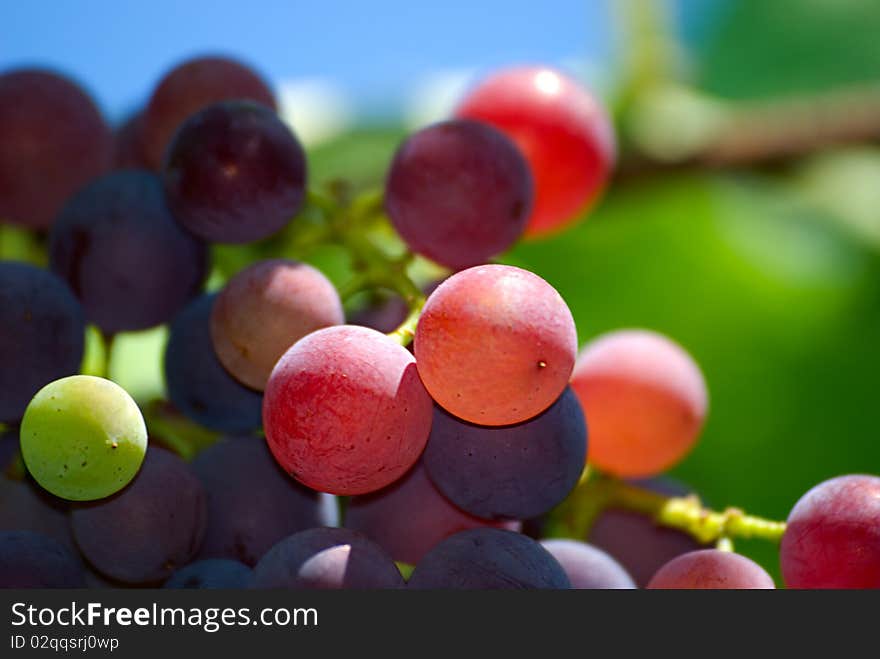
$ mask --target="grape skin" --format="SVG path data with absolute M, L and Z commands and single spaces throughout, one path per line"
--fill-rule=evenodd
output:
M 527 164 L 514 145 L 502 134 L 490 126 L 470 121 L 448 121 L 428 127 L 410 136 L 399 148 L 390 169 L 386 185 L 386 210 L 397 231 L 412 250 L 454 270 L 480 264 L 508 249 L 522 235 L 532 202 L 532 183 Z
M 139 112 L 130 116 L 116 128 L 113 135 L 114 139 L 113 169 L 117 170 L 132 169 L 151 169 L 143 152 L 140 139 L 141 135 L 141 127 L 143 123 L 143 114 Z
M 707 415 L 708 396 L 704 379 L 697 364 L 680 346 L 664 336 L 647 330 L 620 330 L 600 336 L 585 346 L 578 358 L 570 381 L 590 422 L 591 440 L 588 462 L 610 473 L 627 478 L 645 478 L 664 472 L 684 458 L 696 442 Z
M 865 475 L 847 475 L 830 479 L 812 488 L 796 503 L 788 518 L 787 527 L 781 543 L 780 558 L 784 581 L 789 588 L 880 589 L 880 477 Z
M 74 537 L 83 555 L 101 573 L 113 579 L 132 584 L 141 584 L 165 581 L 177 568 L 188 564 L 197 554 L 204 536 L 207 515 L 205 490 L 187 464 L 170 452 L 153 447 L 149 451 L 139 474 L 125 490 L 108 499 L 75 507 L 71 514 Z
M 76 373 L 83 358 L 85 323 L 83 309 L 66 284 L 56 276 L 42 269 L 22 263 L 0 262 L 0 393 L 0 422 L 17 422 L 22 416 L 28 403 L 40 388 L 53 380 Z
M 426 469 L 435 486 L 452 502 L 471 514 L 488 519 L 526 519 L 543 514 L 562 502 L 578 482 L 585 466 L 587 446 L 587 427 L 578 401 L 571 389 L 567 387 L 558 400 L 537 417 L 516 425 L 499 427 L 479 426 L 462 421 L 437 408 L 424 458 Z
M 590 543 L 612 555 L 632 576 L 640 588 L 645 587 L 659 568 L 679 555 L 703 548 L 691 535 L 678 530 L 661 526 L 645 515 L 632 511 L 611 507 L 606 509 L 597 517 L 590 530 L 588 538 Z M 669 496 L 684 496 L 692 493 L 686 486 L 667 478 L 634 482 L 638 486 Z
M 192 469 L 203 485 L 207 496 L 207 524 L 205 536 L 198 557 L 203 558 L 227 558 L 252 566 L 276 543 L 293 533 L 313 527 L 333 524 L 335 520 L 329 517 L 321 495 L 300 485 L 281 470 L 262 439 L 257 437 L 225 438 L 200 453 L 192 463 Z
M 110 380 L 86 375 L 74 375 L 52 382 L 38 392 L 26 409 L 20 431 L 20 441 L 23 460 L 34 479 L 45 489 L 61 498 L 77 501 L 86 501 L 104 498 L 122 489 L 135 477 L 142 463 L 147 447 L 147 431 L 143 417 L 137 405 L 127 392 Z
M 253 571 L 247 565 L 231 560 L 213 559 L 194 562 L 174 573 L 162 587 L 166 589 L 242 589 L 249 586 Z
M 506 134 L 521 150 L 527 161 L 535 181 L 535 202 L 526 230 L 526 236 L 540 236 L 559 231 L 594 204 L 608 181 L 615 158 L 616 147 L 611 121 L 601 104 L 579 83 L 557 71 L 544 67 L 521 67 L 502 70 L 489 76 L 468 93 L 454 113 L 458 117 L 487 122 Z
M 635 589 L 636 586 L 632 578 L 614 558 L 600 549 L 586 543 L 567 539 L 549 539 L 539 542 L 561 565 L 569 578 L 573 589 Z
M 431 482 L 422 463 L 420 461 L 404 476 L 386 488 L 371 494 L 353 497 L 348 502 L 345 517 L 345 527 L 362 532 L 388 551 L 394 559 L 412 565 L 417 564 L 427 552 L 445 538 L 459 531 L 485 526 L 490 526 L 518 531 L 521 523 L 514 521 L 488 521 L 473 516 L 458 508 L 443 496 Z
M 210 317 L 210 330 L 214 349 L 220 361 L 228 371 L 240 381 L 254 389 L 263 390 L 274 366 L 280 358 L 297 340 L 318 329 L 344 323 L 344 313 L 337 291 L 329 280 L 318 270 L 306 264 L 280 259 L 257 262 L 233 277 L 219 293 Z
M 84 306 L 88 319 L 107 333 L 145 329 L 168 321 L 191 299 L 200 292 L 207 269 L 208 258 L 206 246 L 180 228 L 170 213 L 164 199 L 160 182 L 152 173 L 138 171 L 120 171 L 97 179 L 74 196 L 61 212 L 51 233 L 50 248 L 50 266 L 53 271 L 67 281 Z
M 52 538 L 28 531 L 0 531 L 0 588 L 84 588 L 86 584 L 83 566 L 71 550 Z
M 176 218 L 188 230 L 207 241 L 221 243 L 249 243 L 272 235 L 287 225 L 299 210 L 305 195 L 307 169 L 304 151 L 298 140 L 272 109 L 249 101 L 226 101 L 205 108 L 185 121 L 170 146 L 162 174 L 166 196 Z
M 416 329 L 414 349 L 421 379 L 434 400 L 454 416 L 482 425 L 507 425 L 521 422 L 540 414 L 558 398 L 568 383 L 577 353 L 577 336 L 571 312 L 557 291 L 537 275 L 513 266 L 485 265 L 462 271 L 445 280 L 428 298 Z
M 51 538 L 70 548 L 75 548 L 69 520 L 66 502 L 53 496 L 29 480 L 16 481 L 0 476 L 0 531 L 29 531 Z
M 262 395 L 240 383 L 227 372 L 218 359 L 210 335 L 210 315 L 217 295 L 203 295 L 192 302 L 176 316 L 170 326 L 169 337 L 164 356 L 164 372 L 170 401 L 186 416 L 205 427 L 222 432 L 235 433 L 253 431 L 260 427 L 262 420 Z
M 242 63 L 226 57 L 203 56 L 190 59 L 178 65 L 166 74 L 157 85 L 144 110 L 143 124 L 140 132 L 141 146 L 145 158 L 151 169 L 158 170 L 161 166 L 169 143 L 181 124 L 193 114 L 207 106 L 220 101 L 235 99 L 248 99 L 274 110 L 276 105 L 272 91 L 256 72 Z
M 713 549 L 703 549 L 680 555 L 660 568 L 648 584 L 648 589 L 774 589 L 775 585 L 769 574 L 755 562 L 744 556 L 732 552 Z
M 427 442 L 432 420 L 432 403 L 419 378 L 412 354 L 388 337 L 368 328 L 345 325 L 315 331 L 294 344 L 279 361 L 271 375 L 264 396 L 263 420 L 267 441 L 276 459 L 286 471 L 312 489 L 339 495 L 363 494 L 381 489 L 400 478 L 417 460 Z
M 343 528 L 314 528 L 292 535 L 275 545 L 260 561 L 254 569 L 252 587 L 259 589 L 287 589 L 302 590 L 325 589 L 395 589 L 404 587 L 403 577 L 391 558 L 382 548 L 360 533 Z
M 415 589 L 457 589 L 480 590 L 513 589 L 568 589 L 572 586 L 562 567 L 551 554 L 538 543 L 523 535 L 510 531 L 491 528 L 480 528 L 463 531 L 452 535 L 436 546 L 419 562 L 408 582 L 408 587 Z
M 51 71 L 32 69 L 18 69 L 0 75 L 0 208 L 0 219 L 36 229 L 48 229 L 66 199 L 88 181 L 104 172 L 110 165 L 112 150 L 112 133 L 91 98 L 72 81 Z

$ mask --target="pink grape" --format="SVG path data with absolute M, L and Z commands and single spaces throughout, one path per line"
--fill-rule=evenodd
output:
M 648 585 L 648 589 L 774 589 L 775 585 L 769 574 L 760 566 L 749 558 L 732 552 L 713 549 L 703 549 L 680 555 L 659 569 Z

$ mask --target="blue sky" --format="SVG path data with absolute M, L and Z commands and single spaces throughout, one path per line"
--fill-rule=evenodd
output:
M 573 59 L 599 64 L 609 61 L 613 48 L 609 0 L 547 0 L 543 1 L 479 0 L 340 2 L 336 1 L 228 0 L 203 1 L 163 0 L 132 2 L 104 0 L 0 0 L 0 70 L 22 65 L 43 65 L 57 68 L 83 82 L 110 116 L 116 118 L 140 104 L 160 75 L 183 58 L 209 51 L 235 55 L 254 65 L 273 82 L 304 77 L 332 79 L 364 108 L 390 110 L 426 75 L 439 70 L 486 69 L 504 64 L 537 61 L 557 63 Z

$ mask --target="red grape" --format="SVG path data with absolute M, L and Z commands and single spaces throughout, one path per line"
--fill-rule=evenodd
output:
M 450 121 L 428 127 L 409 137 L 397 151 L 386 183 L 386 209 L 397 231 L 412 250 L 450 268 L 458 269 L 483 263 L 510 247 L 523 233 L 532 202 L 532 183 L 527 164 L 513 143 L 491 126 L 472 121 Z
M 112 150 L 112 134 L 91 98 L 76 84 L 64 77 L 48 71 L 26 69 L 11 71 L 0 76 L 0 203 L 0 220 L 42 229 L 48 228 L 68 197 L 92 178 L 104 172 L 110 165 Z
M 210 328 L 213 345 L 220 361 L 231 374 L 249 387 L 260 390 L 264 389 L 270 374 L 278 359 L 299 339 L 315 330 L 344 323 L 344 314 L 338 294 L 330 281 L 318 270 L 306 264 L 280 259 L 259 262 L 250 266 L 231 279 L 217 297 L 211 313 Z
M 305 154 L 298 140 L 272 110 L 250 101 L 227 101 L 208 106 L 185 121 L 170 145 L 163 172 L 163 181 L 169 204 L 179 222 L 191 232 L 208 241 L 224 243 L 246 243 L 262 239 L 278 231 L 290 221 L 299 209 L 305 194 L 306 170 Z
M 164 76 L 155 89 L 145 109 L 141 137 L 143 153 L 151 168 L 157 170 L 161 167 L 167 146 L 178 128 L 188 117 L 212 103 L 235 99 L 245 99 L 258 102 L 274 110 L 276 105 L 272 91 L 256 72 L 240 62 L 222 57 L 198 57 L 179 64 Z
M 263 418 L 266 438 L 275 457 L 285 470 L 309 487 L 321 491 L 343 495 L 368 493 L 385 487 L 399 478 L 414 464 L 423 450 L 430 431 L 433 405 L 420 380 L 413 357 L 407 350 L 385 335 L 367 328 L 345 325 L 315 331 L 294 344 L 278 362 L 269 379 L 264 396 Z
M 569 381 L 577 351 L 577 336 L 571 312 L 557 291 L 537 275 L 513 266 L 485 265 L 459 272 L 442 283 L 429 297 L 417 327 L 414 348 L 420 376 L 432 398 L 454 416 L 479 425 L 504 425 L 522 422 L 539 414 L 559 398 Z
M 590 428 L 589 463 L 618 476 L 636 478 L 652 476 L 666 470 L 681 460 L 694 445 L 702 428 L 707 410 L 707 393 L 703 377 L 698 366 L 680 346 L 660 334 L 644 330 L 621 330 L 599 337 L 585 347 L 579 357 L 572 376 L 572 384 L 584 409 Z
M 780 554 L 783 579 L 789 588 L 880 588 L 880 477 L 865 475 L 847 475 L 828 480 L 812 488 L 796 503 L 789 516 L 786 530 L 782 540 Z
M 554 539 L 550 540 L 542 540 L 540 544 L 560 563 L 567 575 L 573 589 L 632 589 L 637 588 L 632 578 L 626 571 L 612 556 L 593 546 L 579 541 L 566 539 Z
M 113 169 L 149 169 L 141 144 L 141 128 L 143 121 L 141 112 L 131 115 L 120 125 L 114 130 L 114 144 Z
M 775 585 L 771 577 L 761 566 L 744 556 L 732 552 L 713 549 L 703 549 L 680 555 L 662 567 L 654 576 L 648 585 L 648 589 L 774 589 Z
M 567 76 L 548 68 L 511 68 L 491 75 L 468 94 L 456 111 L 458 117 L 484 121 L 501 130 L 519 146 L 530 166 L 535 184 L 535 201 L 526 231 L 527 236 L 537 236 L 558 230 L 581 214 L 598 198 L 608 179 L 615 157 L 614 135 L 610 120 L 601 104 L 582 86 Z

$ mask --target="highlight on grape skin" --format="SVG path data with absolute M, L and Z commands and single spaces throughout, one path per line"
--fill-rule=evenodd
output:
M 560 564 L 566 573 L 573 589 L 635 589 L 636 585 L 632 578 L 620 564 L 610 555 L 600 549 L 586 543 L 567 539 L 547 539 L 540 543 Z
M 232 277 L 216 298 L 210 317 L 210 332 L 216 355 L 227 370 L 240 381 L 253 389 L 263 390 L 275 365 L 288 348 L 305 336 L 316 330 L 344 323 L 344 313 L 338 293 L 329 280 L 318 270 L 306 264 L 282 259 L 274 259 L 255 263 Z
M 394 227 L 412 250 L 448 267 L 458 269 L 481 264 L 509 248 L 522 234 L 532 203 L 532 181 L 527 165 L 514 145 L 502 134 L 490 126 L 472 121 L 453 120 L 433 125 L 413 134 L 400 146 L 390 167 L 385 192 L 386 209 Z
M 294 344 L 277 363 L 265 390 L 263 419 L 266 438 L 275 457 L 284 469 L 308 487 L 333 494 L 352 495 L 376 491 L 400 478 L 417 460 L 427 441 L 432 419 L 432 402 L 420 380 L 413 355 L 385 335 L 367 328 L 342 325 L 316 331 Z
M 571 374 L 577 350 L 577 336 L 571 312 L 557 291 L 537 275 L 513 266 L 485 265 L 458 272 L 442 283 L 427 300 L 416 330 L 414 348 L 420 376 L 431 396 L 440 406 L 455 416 L 479 425 L 506 425 L 522 422 L 544 411 L 562 394 Z
M 111 381 L 92 376 L 75 375 L 52 382 L 39 391 L 28 406 L 21 424 L 21 453 L 28 470 L 41 486 L 59 497 L 75 501 L 91 501 L 109 496 L 126 486 L 137 474 L 147 450 L 147 431 L 143 417 L 136 403 L 123 389 Z
M 654 576 L 648 585 L 648 589 L 733 589 L 737 590 L 750 589 L 775 589 L 775 584 L 769 574 L 761 567 L 749 558 L 733 552 L 714 549 L 704 549 L 687 553 L 677 557 L 662 567 Z
M 783 577 L 788 588 L 880 589 L 880 477 L 865 475 L 846 475 L 828 480 L 815 486 L 796 503 L 789 516 L 786 531 L 780 547 L 780 558 Z
M 494 72 L 481 81 L 464 96 L 455 112 L 455 116 L 485 122 L 498 128 L 517 144 L 528 162 L 535 182 L 535 201 L 525 232 L 527 237 L 538 237 L 558 232 L 595 204 L 607 183 L 616 157 L 615 137 L 610 118 L 601 104 L 579 82 L 557 70 L 545 67 L 515 67 Z
M 703 376 L 695 362 L 679 345 L 659 333 L 643 330 L 620 330 L 599 337 L 587 344 L 579 355 L 572 377 L 572 385 L 580 400 L 590 425 L 590 448 L 588 460 L 596 466 L 621 477 L 640 478 L 657 475 L 678 463 L 691 449 L 697 440 L 707 414 L 708 396 Z

